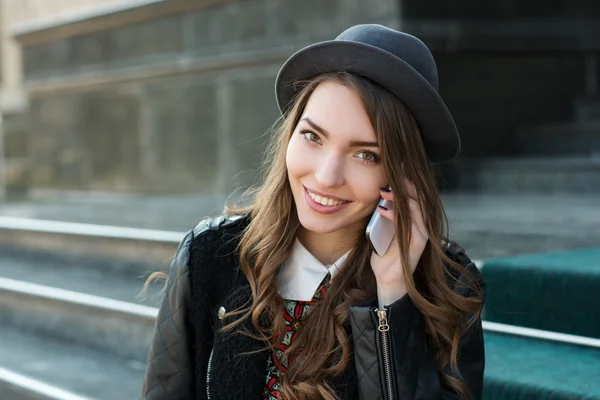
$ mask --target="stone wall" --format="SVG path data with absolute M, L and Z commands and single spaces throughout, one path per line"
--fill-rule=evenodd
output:
M 266 139 L 265 133 L 278 116 L 273 87 L 275 77 L 281 63 L 296 50 L 311 42 L 333 38 L 345 28 L 355 23 L 376 22 L 397 27 L 399 18 L 396 0 L 382 0 L 372 3 L 361 0 L 304 1 L 280 0 L 246 0 L 226 3 L 122 26 L 25 46 L 23 50 L 23 71 L 30 98 L 29 122 L 31 135 L 31 151 L 35 159 L 33 175 L 34 186 L 38 188 L 93 189 L 131 191 L 224 193 L 239 185 L 246 185 L 254 181 Z
M 48 32 L 23 41 L 23 76 L 29 95 L 30 152 L 34 157 L 32 177 L 35 187 L 135 191 L 225 193 L 254 181 L 266 138 L 264 134 L 278 116 L 273 91 L 274 78 L 281 63 L 296 50 L 309 43 L 332 38 L 351 24 L 373 22 L 402 28 L 422 38 L 433 50 L 439 69 L 441 94 L 455 118 L 463 140 L 462 158 L 486 158 L 521 154 L 518 131 L 538 125 L 572 120 L 574 113 L 573 103 L 590 93 L 590 57 L 600 54 L 600 32 L 594 18 L 600 17 L 600 6 L 582 0 L 560 1 L 551 7 L 513 0 L 486 4 L 477 1 L 357 0 L 306 1 L 280 0 L 165 0 L 163 4 L 194 4 L 196 9 L 178 12 L 171 11 L 146 17 L 121 25 L 97 23 L 107 28 L 58 35 Z M 450 165 L 438 168 L 451 185 L 457 179 Z

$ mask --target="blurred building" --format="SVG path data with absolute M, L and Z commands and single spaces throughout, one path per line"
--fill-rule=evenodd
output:
M 600 2 L 591 0 L 561 0 L 553 2 L 506 0 L 481 1 L 473 0 L 435 0 L 431 1 L 403 0 L 402 5 L 402 28 L 422 38 L 434 51 L 440 74 L 440 90 L 455 118 L 463 140 L 462 158 L 446 169 L 455 171 L 447 176 L 451 184 L 458 188 L 479 191 L 565 193 L 600 192 L 600 100 L 599 96 Z
M 598 100 L 598 51 L 600 47 L 600 3 L 580 0 L 560 1 L 553 4 L 507 0 L 488 2 L 469 0 L 440 0 L 425 2 L 414 0 L 229 0 L 0 0 L 2 17 L 2 109 L 4 124 L 4 146 L 7 186 L 14 188 L 98 190 L 137 192 L 225 192 L 235 185 L 253 182 L 265 141 L 264 133 L 278 116 L 273 89 L 274 78 L 281 63 L 294 51 L 314 41 L 330 39 L 349 26 L 358 23 L 379 23 L 406 30 L 422 38 L 434 51 L 440 74 L 441 92 L 454 115 L 463 138 L 463 153 L 458 161 L 438 167 L 446 187 L 482 191 L 587 191 L 600 189 L 600 176 L 594 154 L 600 153 L 600 104 Z

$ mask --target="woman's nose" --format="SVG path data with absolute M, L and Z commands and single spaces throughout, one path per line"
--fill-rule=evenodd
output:
M 344 185 L 345 181 L 343 168 L 343 164 L 338 156 L 330 156 L 320 159 L 316 168 L 315 177 L 318 183 L 323 187 L 332 187 Z

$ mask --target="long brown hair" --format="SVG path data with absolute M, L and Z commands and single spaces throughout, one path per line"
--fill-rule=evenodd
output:
M 285 327 L 282 310 L 283 301 L 276 288 L 277 271 L 290 253 L 299 227 L 299 223 L 288 179 L 285 158 L 287 145 L 312 92 L 322 82 L 333 81 L 349 87 L 359 95 L 377 135 L 384 169 L 395 197 L 394 210 L 396 215 L 398 238 L 404 265 L 409 265 L 408 252 L 411 235 L 410 211 L 404 179 L 408 178 L 416 187 L 425 224 L 430 238 L 414 274 L 405 268 L 404 275 L 408 295 L 422 314 L 428 344 L 435 352 L 439 371 L 449 366 L 453 376 L 440 373 L 441 381 L 465 398 L 469 396 L 467 386 L 461 381 L 457 362 L 459 341 L 466 328 L 480 315 L 482 297 L 466 298 L 454 292 L 448 283 L 454 276 L 467 273 L 464 268 L 447 257 L 441 243 L 448 223 L 417 124 L 410 112 L 398 98 L 372 81 L 346 73 L 324 74 L 304 84 L 290 110 L 281 118 L 273 132 L 264 160 L 262 183 L 250 189 L 245 197 L 249 199 L 246 206 L 226 206 L 227 214 L 249 214 L 251 222 L 242 235 L 239 245 L 241 267 L 250 284 L 252 298 L 250 306 L 227 313 L 226 318 L 232 321 L 222 328 L 228 332 L 239 326 L 244 319 L 251 318 L 255 331 L 243 333 L 265 342 L 265 350 L 273 349 L 271 338 L 276 337 L 280 340 Z M 352 347 L 348 332 L 349 306 L 376 296 L 376 281 L 370 266 L 371 251 L 365 236 L 356 238 L 352 251 L 337 278 L 327 289 L 325 298 L 313 306 L 303 326 L 310 325 L 310 329 L 299 328 L 293 343 L 283 355 L 295 355 L 294 361 L 281 378 L 280 395 L 282 399 L 337 399 L 336 394 L 328 382 L 348 367 L 352 356 Z M 476 283 L 471 278 L 471 286 L 479 293 Z

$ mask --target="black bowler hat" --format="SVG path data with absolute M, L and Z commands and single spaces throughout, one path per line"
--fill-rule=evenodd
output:
M 460 151 L 460 138 L 452 116 L 438 93 L 438 80 L 437 69 L 432 54 L 424 43 L 414 36 L 379 25 L 366 24 L 354 26 L 344 31 L 334 40 L 317 43 L 298 51 L 287 60 L 279 71 L 276 81 L 276 97 L 281 111 L 285 112 L 294 97 L 300 89 L 298 82 L 309 80 L 323 73 L 343 71 L 368 78 L 382 86 L 397 96 L 409 109 L 418 123 L 428 158 L 433 162 L 447 161 L 455 157 Z

